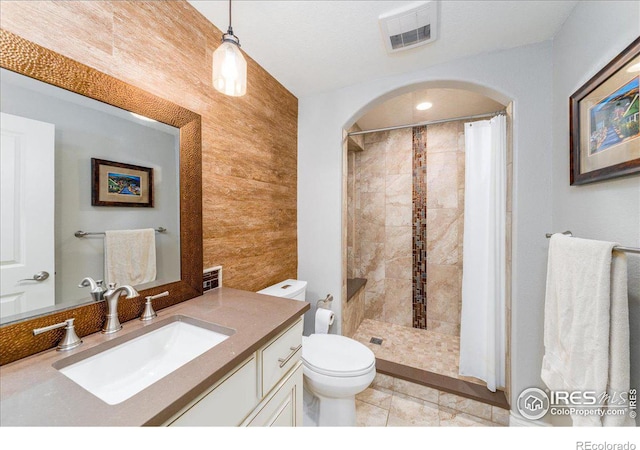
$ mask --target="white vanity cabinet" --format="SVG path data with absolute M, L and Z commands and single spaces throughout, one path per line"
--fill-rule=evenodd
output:
M 166 423 L 170 426 L 302 426 L 302 395 L 303 377 L 301 360 L 301 346 L 303 325 L 301 318 L 295 323 L 259 349 Z
M 247 426 L 302 426 L 302 420 L 303 397 L 302 386 L 303 369 L 301 363 L 297 362 L 293 369 L 274 389 L 268 398 L 261 403 L 260 407 L 256 408 L 243 424 Z

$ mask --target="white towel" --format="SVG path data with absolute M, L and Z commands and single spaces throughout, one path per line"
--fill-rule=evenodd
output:
M 156 262 L 155 229 L 141 229 L 139 230 L 128 230 L 106 231 L 105 236 L 105 279 L 110 283 L 116 283 L 120 286 L 125 285 L 138 285 L 152 281 L 156 279 Z
M 595 391 L 597 396 L 606 393 L 626 396 L 630 387 L 628 297 L 627 290 L 626 259 L 622 252 L 612 252 L 615 243 L 587 240 L 555 234 L 550 239 L 548 262 L 544 325 L 544 340 L 545 352 L 542 363 L 542 379 L 552 391 Z M 627 413 L 623 416 L 612 416 L 605 419 L 597 415 L 571 415 L 574 426 L 636 425 Z
M 609 362 L 609 376 L 607 390 L 610 397 L 614 398 L 615 393 L 628 392 L 630 388 L 630 336 L 629 305 L 626 254 L 622 252 L 614 251 L 612 256 L 611 279 L 611 307 L 610 312 L 611 320 L 610 325 Z M 608 415 L 603 418 L 603 426 L 635 426 L 635 420 L 630 418 L 628 409 L 624 415 Z

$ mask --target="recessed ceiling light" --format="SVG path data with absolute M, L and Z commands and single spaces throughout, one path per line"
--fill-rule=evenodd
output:
M 416 106 L 416 109 L 421 111 L 429 109 L 433 106 L 432 103 L 428 102 L 422 102 Z

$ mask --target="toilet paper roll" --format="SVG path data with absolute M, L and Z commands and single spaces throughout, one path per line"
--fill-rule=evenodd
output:
M 333 311 L 327 309 L 321 308 L 317 308 L 315 316 L 315 333 L 323 334 L 327 334 L 329 330 L 330 325 L 332 325 L 334 321 L 334 315 Z

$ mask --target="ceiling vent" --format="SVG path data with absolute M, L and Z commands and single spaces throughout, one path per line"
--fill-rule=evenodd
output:
M 387 50 L 390 53 L 412 48 L 434 41 L 437 37 L 437 0 L 430 1 L 414 2 L 400 9 L 397 9 L 379 16 L 379 21 L 382 34 Z

